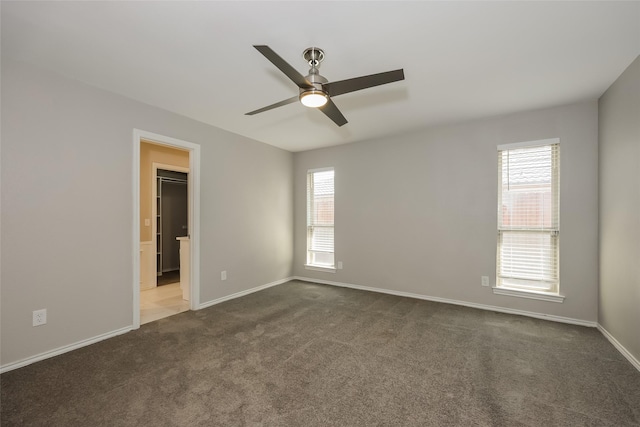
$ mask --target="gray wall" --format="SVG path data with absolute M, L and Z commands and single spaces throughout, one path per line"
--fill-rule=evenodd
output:
M 132 128 L 138 128 L 202 145 L 201 240 L 201 303 L 295 275 L 590 321 L 597 320 L 598 143 L 598 104 L 594 101 L 435 128 L 415 133 L 301 153 L 291 153 L 22 64 L 2 61 L 1 256 L 2 365 L 131 325 L 132 317 Z M 480 285 L 480 275 L 488 275 L 495 283 L 497 144 L 559 137 L 561 141 L 561 293 L 567 297 L 562 304 L 495 295 Z M 332 274 L 305 270 L 305 175 L 308 168 L 336 167 L 336 260 L 344 261 L 344 269 Z M 638 300 L 638 269 L 629 271 L 628 295 L 636 295 L 609 305 L 607 291 L 617 298 L 620 283 L 603 286 L 600 322 L 638 356 L 638 338 L 630 327 L 624 333 L 623 319 L 635 319 L 635 331 L 639 326 L 637 310 L 621 308 Z M 604 139 L 618 108 L 627 111 L 615 84 L 602 100 Z M 635 147 L 635 166 L 626 168 L 638 196 L 638 148 L 628 136 L 638 129 L 630 124 L 625 132 L 616 124 L 610 144 L 617 144 L 619 132 L 630 150 Z M 48 308 L 48 325 L 31 327 L 31 311 Z M 619 235 L 638 260 L 638 222 L 635 238 Z M 616 179 L 621 168 L 614 167 L 602 183 L 601 194 L 609 193 L 607 179 Z M 611 155 L 607 141 L 603 149 L 603 168 Z M 228 281 L 220 282 L 220 270 L 228 270 Z M 633 155 L 612 161 L 632 163 Z M 638 60 L 633 71 L 637 90 Z M 615 235 L 606 231 L 603 222 L 602 238 Z
M 6 364 L 129 326 L 132 322 L 133 221 L 132 188 L 133 129 L 137 128 L 201 145 L 201 303 L 291 276 L 293 241 L 292 154 L 288 152 L 28 66 L 2 59 L 1 255 L 1 365 Z M 48 325 L 32 327 L 32 310 L 48 309 Z M 220 282 L 220 270 L 228 270 L 228 281 Z
M 597 182 L 597 100 L 577 104 L 430 129 L 422 132 L 294 154 L 295 218 L 294 275 L 351 284 L 533 312 L 595 322 L 597 318 L 597 231 L 598 227 Z M 495 284 L 497 220 L 497 144 L 559 137 L 561 141 L 561 189 L 560 292 L 567 297 L 563 303 L 546 302 L 493 294 L 490 288 L 480 287 L 481 275 L 488 275 Z M 334 274 L 307 270 L 304 266 L 306 249 L 305 214 L 305 175 L 308 169 L 335 166 L 335 243 L 336 261 L 343 261 L 345 267 Z
M 640 360 L 640 57 L 638 57 L 612 85 L 599 100 L 599 171 L 600 177 L 599 198 L 600 220 L 600 278 L 599 323 L 638 360 Z

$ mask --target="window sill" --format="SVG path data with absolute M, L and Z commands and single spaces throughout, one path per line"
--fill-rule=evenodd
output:
M 337 270 L 333 267 L 329 267 L 314 265 L 305 264 L 305 269 L 309 270 L 325 272 L 331 273 L 335 273 L 336 271 Z
M 516 289 L 503 288 L 499 287 L 493 287 L 493 294 L 511 296 L 532 299 L 553 302 L 559 303 L 563 303 L 565 297 L 562 295 L 544 292 L 540 292 Z

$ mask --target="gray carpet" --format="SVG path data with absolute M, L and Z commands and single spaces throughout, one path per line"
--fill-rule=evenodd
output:
M 142 326 L 136 331 L 1 375 L 1 425 L 84 426 L 446 426 L 640 426 L 640 373 L 595 329 L 406 298 L 294 281 L 196 312 L 188 312 Z

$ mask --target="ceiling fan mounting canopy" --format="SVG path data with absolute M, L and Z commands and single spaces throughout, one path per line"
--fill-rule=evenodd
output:
M 303 76 L 269 47 L 265 45 L 255 45 L 253 46 L 299 87 L 299 95 L 247 113 L 245 115 L 253 115 L 292 103 L 299 100 L 305 106 L 317 108 L 333 121 L 338 126 L 345 125 L 347 121 L 331 98 L 335 96 L 397 81 L 404 80 L 404 73 L 402 69 L 338 81 L 330 82 L 319 73 L 318 69 L 325 56 L 324 51 L 316 47 L 311 47 L 304 50 L 302 56 L 311 68 L 307 76 Z
M 325 55 L 323 50 L 319 48 L 313 47 L 305 49 L 302 56 L 312 68 L 317 68 L 323 60 Z

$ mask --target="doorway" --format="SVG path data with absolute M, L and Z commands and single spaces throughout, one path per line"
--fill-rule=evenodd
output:
M 133 329 L 138 328 L 143 323 L 191 309 L 199 309 L 199 183 L 200 145 L 138 130 L 134 130 L 134 255 L 133 302 Z M 163 285 L 162 276 L 175 279 Z M 179 271 L 186 274 L 175 275 Z
M 141 210 L 143 214 L 149 209 L 144 209 L 144 199 L 148 199 L 147 206 L 151 206 L 151 243 L 143 241 L 144 230 L 141 234 L 141 244 L 146 243 L 148 248 L 155 248 L 155 254 L 144 256 L 145 251 L 141 250 L 141 268 L 153 271 L 148 277 L 153 280 L 141 280 L 140 305 L 140 323 L 144 324 L 190 310 L 189 265 L 189 237 L 189 198 L 188 194 L 189 168 L 189 153 L 185 151 L 156 145 L 143 141 L 141 145 Z M 143 179 L 150 161 L 152 168 L 152 175 L 148 185 L 144 185 Z M 167 164 L 154 162 L 153 160 L 161 160 Z

